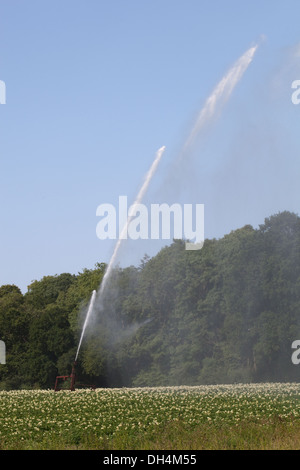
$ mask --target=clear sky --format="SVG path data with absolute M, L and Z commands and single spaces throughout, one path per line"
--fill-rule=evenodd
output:
M 96 262 L 109 262 L 115 241 L 100 241 L 96 235 L 96 208 L 103 203 L 117 204 L 120 195 L 126 195 L 132 203 L 159 147 L 166 145 L 166 151 L 147 194 L 147 202 L 165 202 L 172 188 L 172 202 L 201 203 L 205 204 L 205 237 L 218 237 L 248 223 L 255 227 L 264 222 L 264 218 L 283 210 L 300 211 L 300 146 L 299 139 L 300 107 L 291 102 L 291 82 L 300 78 L 300 0 L 254 0 L 250 2 L 223 0 L 0 0 L 0 79 L 6 84 L 6 104 L 0 105 L 0 218 L 0 284 L 16 284 L 25 292 L 32 280 L 64 272 L 77 273 L 84 268 L 93 268 Z M 237 59 L 258 40 L 259 47 L 253 61 L 237 86 L 217 122 L 199 142 L 185 168 L 173 181 L 168 177 L 175 159 L 199 111 L 214 87 Z M 121 254 L 120 265 L 138 264 L 144 253 L 154 255 L 162 244 L 130 241 Z

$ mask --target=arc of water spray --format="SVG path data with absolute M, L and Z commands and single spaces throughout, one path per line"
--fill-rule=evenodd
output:
M 205 124 L 209 122 L 216 114 L 218 107 L 225 103 L 230 97 L 235 87 L 252 61 L 258 46 L 257 44 L 248 49 L 236 62 L 218 84 L 215 88 L 212 93 L 206 101 L 197 119 L 195 124 L 186 141 L 181 154 L 181 158 L 183 157 L 197 135 Z M 119 250 L 128 228 L 131 218 L 129 215 L 116 245 L 102 280 L 99 291 L 99 296 L 101 297 L 111 273 L 115 261 Z M 145 178 L 145 180 L 132 207 L 132 209 L 141 202 L 146 192 L 164 151 L 166 147 L 162 146 L 157 152 L 153 163 Z M 92 297 L 90 303 L 82 331 L 79 344 L 76 355 L 76 361 L 86 327 L 93 309 L 97 291 L 93 291 Z
M 218 104 L 220 107 L 228 101 L 235 87 L 252 61 L 255 53 L 259 45 L 257 44 L 249 48 L 235 63 L 217 85 L 206 101 L 196 120 L 195 124 L 188 137 L 183 148 L 183 155 L 190 146 L 201 129 L 206 124 L 215 116 L 218 109 Z
M 127 233 L 129 224 L 133 216 L 132 215 L 128 215 L 126 222 L 122 230 L 119 238 L 116 243 L 114 250 L 103 277 L 98 294 L 100 298 L 103 294 L 105 287 L 110 276 L 112 272 L 113 266 L 116 260 L 118 252 L 123 240 L 127 237 L 125 236 Z M 134 203 L 131 207 L 130 214 L 134 213 L 134 209 L 141 203 L 144 196 L 155 173 L 157 168 L 165 149 L 165 146 L 162 146 L 157 152 L 154 160 L 146 176 L 143 184 L 138 194 Z M 94 307 L 97 292 L 94 289 L 92 295 L 82 330 L 81 335 L 79 342 L 75 359 L 75 363 L 76 362 L 79 352 L 84 334 L 91 315 Z
M 141 203 L 144 196 L 155 173 L 162 156 L 165 150 L 165 146 L 162 146 L 157 152 L 154 160 L 146 176 L 143 184 L 139 192 L 133 205 L 131 206 L 130 213 L 135 213 L 134 209 Z M 128 229 L 129 224 L 133 216 L 129 214 L 127 218 L 126 222 L 122 230 L 119 238 L 116 243 L 113 253 L 104 275 L 101 283 L 99 292 L 99 296 L 101 296 L 104 290 L 112 270 L 115 261 L 122 242 L 126 236 Z
M 87 313 L 83 327 L 77 350 L 75 358 L 75 363 L 77 360 L 82 341 L 85 331 L 87 324 L 94 306 L 96 295 L 96 290 L 93 290 Z

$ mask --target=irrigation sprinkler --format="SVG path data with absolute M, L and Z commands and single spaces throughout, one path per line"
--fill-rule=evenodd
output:
M 59 387 L 59 381 L 62 380 L 64 381 L 68 379 L 71 379 L 70 386 L 70 390 L 73 391 L 75 390 L 76 372 L 76 362 L 74 362 L 72 368 L 71 374 L 70 375 L 66 375 L 56 376 L 54 391 L 59 391 L 62 389 L 60 388 Z
M 96 386 L 92 385 L 88 385 L 79 383 L 76 382 L 76 367 L 77 363 L 75 360 L 72 367 L 71 375 L 64 375 L 56 376 L 56 379 L 54 389 L 55 392 L 62 390 L 59 386 L 59 382 L 61 381 L 65 381 L 69 379 L 70 379 L 70 386 L 69 390 L 71 391 L 75 391 L 75 381 L 80 388 L 90 388 L 91 390 L 95 390 Z

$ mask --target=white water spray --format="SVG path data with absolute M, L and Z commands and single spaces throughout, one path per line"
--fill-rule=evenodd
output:
M 126 236 L 128 229 L 129 224 L 133 216 L 128 215 L 126 222 L 123 228 L 119 238 L 115 246 L 114 250 L 103 277 L 100 287 L 98 296 L 101 299 L 106 286 L 110 276 L 120 248 L 123 240 L 126 239 Z M 147 174 L 146 174 L 144 182 L 139 192 L 133 205 L 131 206 L 130 213 L 134 213 L 135 209 L 141 202 L 144 196 L 155 173 L 162 156 L 166 146 L 162 146 L 157 152 L 154 160 Z M 85 321 L 83 327 L 77 351 L 75 359 L 76 362 L 78 356 L 82 341 L 89 319 L 91 316 L 95 302 L 97 292 L 94 289 L 91 299 Z
M 96 296 L 96 290 L 93 290 L 93 291 L 89 305 L 89 306 L 85 320 L 82 330 L 81 336 L 79 342 L 75 358 L 75 363 L 77 360 L 77 359 L 81 345 L 84 334 L 91 314 L 93 310 L 94 305 Z
M 186 141 L 181 154 L 182 158 L 202 128 L 206 124 L 216 116 L 217 112 L 229 99 L 235 87 L 252 61 L 258 46 L 257 44 L 247 50 L 236 62 L 218 84 L 215 88 L 212 93 L 206 101 L 197 119 L 195 124 Z M 132 216 L 129 215 L 115 246 L 113 253 L 102 280 L 99 291 L 99 298 L 101 299 L 114 265 L 119 250 L 123 240 L 125 239 Z M 143 184 L 132 207 L 130 212 L 134 214 L 134 208 L 141 203 L 165 149 L 164 145 L 157 152 L 153 163 L 146 176 Z M 84 324 L 77 351 L 75 361 L 77 360 L 78 355 L 87 324 L 93 310 L 97 291 L 93 291 L 89 307 Z
M 228 101 L 235 87 L 252 61 L 258 46 L 257 44 L 247 50 L 235 63 L 228 72 L 217 85 L 205 103 L 204 106 L 199 114 L 195 124 L 187 139 L 183 148 L 183 154 L 184 154 L 204 125 L 208 123 L 212 118 L 216 116 L 218 109 Z
M 132 216 L 128 215 L 126 222 L 123 228 L 119 238 L 116 244 L 111 258 L 108 265 L 100 286 L 99 296 L 101 297 L 111 273 L 119 250 L 123 240 L 125 239 Z M 146 176 L 143 184 L 140 190 L 134 203 L 131 208 L 130 212 L 133 213 L 138 204 L 140 204 L 147 190 L 151 180 L 153 177 L 165 149 L 165 146 L 162 146 L 157 152 L 154 160 Z

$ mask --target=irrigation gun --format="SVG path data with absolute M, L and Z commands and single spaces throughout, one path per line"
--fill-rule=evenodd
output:
M 57 391 L 61 390 L 59 387 L 59 381 L 62 380 L 64 381 L 70 379 L 70 390 L 73 391 L 75 390 L 76 372 L 76 361 L 74 361 L 72 368 L 71 374 L 69 375 L 65 375 L 57 376 L 56 378 L 54 390 Z

